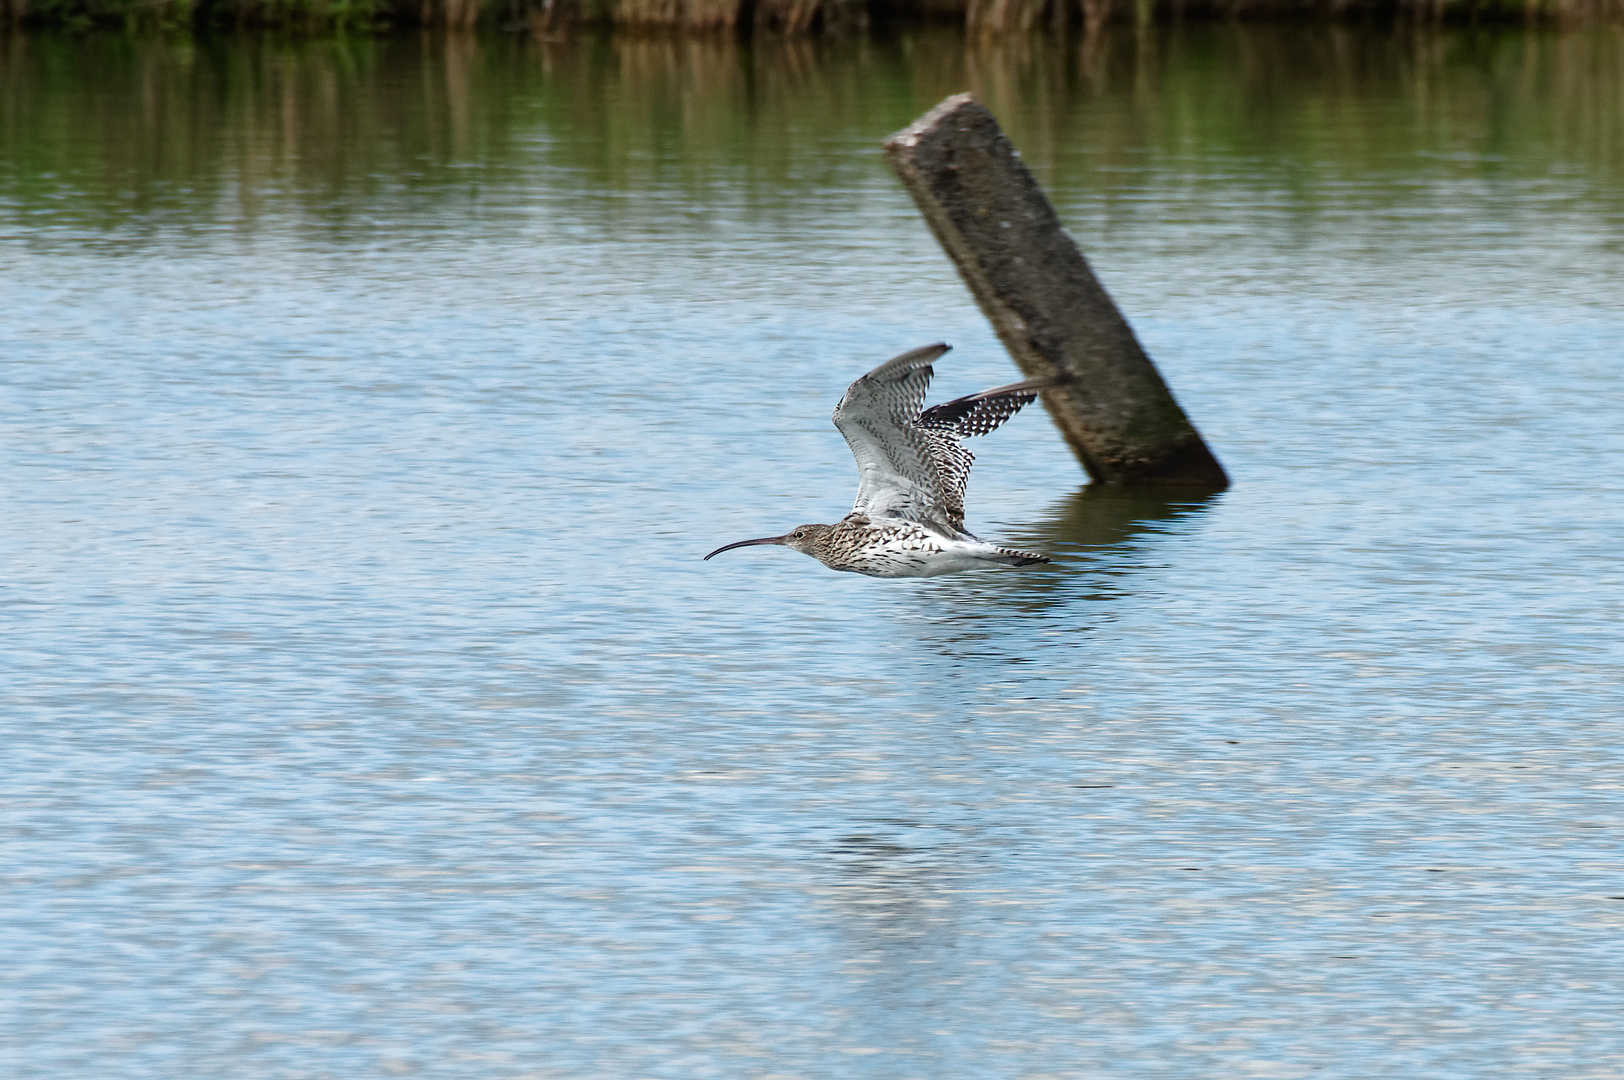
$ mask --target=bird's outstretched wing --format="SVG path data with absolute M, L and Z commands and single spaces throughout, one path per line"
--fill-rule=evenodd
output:
M 931 364 L 951 347 L 940 342 L 899 355 L 854 381 L 834 410 L 833 421 L 849 445 L 859 469 L 859 487 L 853 510 L 873 517 L 890 516 L 947 524 L 928 433 L 917 424 L 933 372 Z
M 1033 380 L 968 396 L 921 411 L 932 373 L 932 363 L 951 347 L 937 344 L 903 353 L 853 382 L 835 410 L 832 418 L 853 452 L 859 471 L 859 488 L 853 510 L 871 517 L 898 516 L 940 528 L 949 534 L 968 535 L 963 529 L 963 496 L 974 455 L 959 442 L 960 438 L 989 433 L 1037 396 L 1037 390 L 1057 384 L 1055 380 Z

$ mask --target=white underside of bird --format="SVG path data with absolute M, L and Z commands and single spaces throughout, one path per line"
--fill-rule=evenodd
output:
M 1050 561 L 1042 555 L 1008 549 L 979 539 L 963 528 L 965 486 L 974 457 L 960 440 L 991 432 L 1059 379 L 1035 379 L 966 396 L 922 411 L 934 361 L 950 348 L 940 343 L 901 354 L 853 382 L 834 411 L 833 421 L 851 448 L 859 470 L 859 488 L 852 512 L 835 525 L 803 525 L 785 535 L 731 543 L 708 554 L 705 560 L 732 548 L 761 545 L 786 546 L 814 557 L 832 569 L 882 577 L 926 577 L 991 566 L 1021 566 Z

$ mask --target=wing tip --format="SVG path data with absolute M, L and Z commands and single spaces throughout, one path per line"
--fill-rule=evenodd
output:
M 878 367 L 876 372 L 893 367 L 911 371 L 931 364 L 953 348 L 950 343 L 939 342 L 909 350 L 894 357 Z
M 1061 372 L 1057 374 L 1026 379 L 1019 382 L 998 387 L 967 396 L 964 400 L 978 400 L 1010 394 L 1031 394 L 1036 395 L 1044 391 L 1058 388 L 1074 381 L 1074 377 L 1070 373 Z
M 944 342 L 938 342 L 933 344 L 909 350 L 898 355 L 875 367 L 861 378 L 898 381 L 910 374 L 923 368 L 928 369 L 935 360 L 951 350 L 952 346 Z

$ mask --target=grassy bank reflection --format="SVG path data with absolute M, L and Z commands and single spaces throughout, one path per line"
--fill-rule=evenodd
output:
M 1076 0 L 646 0 L 0 0 L 0 30 L 21 25 L 86 30 L 97 26 L 124 29 L 204 30 L 275 28 L 309 33 L 336 30 L 372 32 L 401 27 L 484 28 L 552 34 L 579 27 L 611 27 L 667 35 L 689 33 L 768 36 L 847 35 L 878 25 L 947 24 L 984 36 L 1080 31 L 1093 36 L 1109 25 L 1143 26 L 1196 19 L 1314 19 L 1322 21 L 1515 22 L 1595 25 L 1624 19 L 1622 0 Z
M 1238 169 L 1276 170 L 1260 180 L 1307 194 L 1355 174 L 1373 178 L 1424 155 L 1440 176 L 1560 170 L 1611 185 L 1624 175 L 1624 31 L 1492 31 L 1231 25 L 1108 31 L 1089 39 L 978 38 L 938 27 L 885 39 L 783 40 L 577 38 L 561 42 L 457 35 L 295 42 L 258 38 L 191 40 L 17 36 L 0 40 L 0 216 L 69 215 L 79 224 L 107 228 L 159 222 L 251 221 L 266 201 L 291 202 L 320 218 L 341 217 L 357 201 L 387 190 L 401 193 L 406 209 L 486 191 L 538 185 L 555 194 L 662 192 L 702 199 L 776 200 L 868 183 L 880 170 L 877 141 L 949 93 L 970 89 L 994 107 L 1042 179 L 1057 191 L 1132 192 L 1144 153 L 1232 161 Z

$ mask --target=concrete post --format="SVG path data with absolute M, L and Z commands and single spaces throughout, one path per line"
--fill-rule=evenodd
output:
M 1044 392 L 1041 399 L 1091 479 L 1126 484 L 1181 484 L 1226 488 L 1228 478 L 1167 387 L 991 113 L 967 94 L 951 97 L 884 143 L 888 158 L 1019 368 L 1030 377 L 1067 375 L 1066 385 Z

